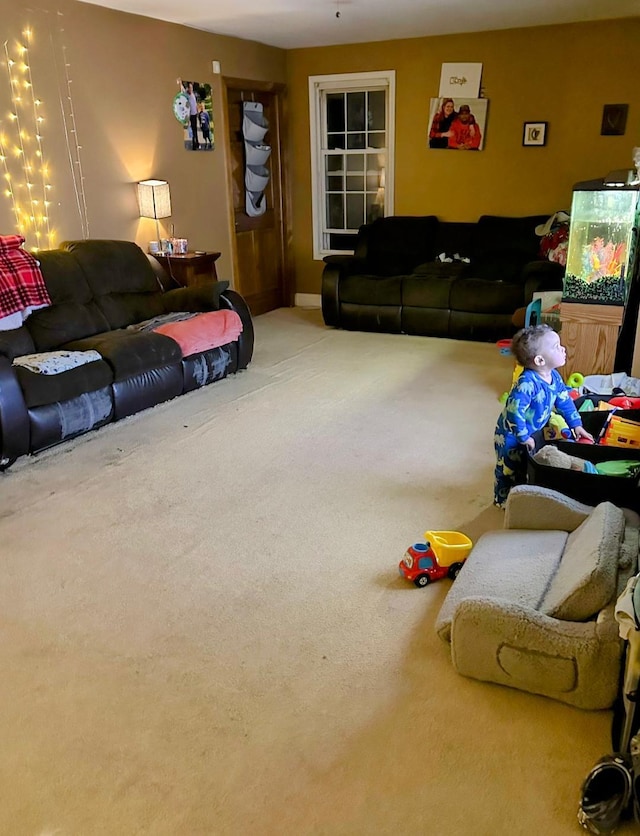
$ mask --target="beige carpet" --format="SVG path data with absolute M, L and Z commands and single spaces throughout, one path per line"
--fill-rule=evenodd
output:
M 2 546 L 0 685 L 0 833 L 14 836 L 112 834 L 335 834 L 546 835 L 580 833 L 575 816 L 580 783 L 595 760 L 609 751 L 610 714 L 578 711 L 545 699 L 456 676 L 432 624 L 450 581 L 419 590 L 399 578 L 396 567 L 406 547 L 430 528 L 457 528 L 473 536 L 502 524 L 502 513 L 491 507 L 492 435 L 500 394 L 511 378 L 511 365 L 492 345 L 325 330 L 318 311 L 281 310 L 256 318 L 256 357 L 246 372 L 17 464 L 1 478 L 0 535 Z

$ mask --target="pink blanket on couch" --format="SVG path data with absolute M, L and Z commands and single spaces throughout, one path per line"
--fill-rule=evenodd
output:
M 152 329 L 157 333 L 163 334 L 177 342 L 182 351 L 183 357 L 213 348 L 218 347 L 237 340 L 243 329 L 242 322 L 239 315 L 234 311 L 223 309 L 223 310 L 201 313 L 191 318 L 182 321 L 164 324 Z

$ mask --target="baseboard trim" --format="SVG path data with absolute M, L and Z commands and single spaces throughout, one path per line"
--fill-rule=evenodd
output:
M 321 308 L 321 294 L 297 293 L 296 292 L 294 301 L 296 307 L 300 307 Z

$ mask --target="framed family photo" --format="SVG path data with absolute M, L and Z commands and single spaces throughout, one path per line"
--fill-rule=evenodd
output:
M 439 149 L 477 151 L 483 150 L 484 145 L 488 103 L 486 98 L 446 97 L 431 98 L 428 128 L 428 142 L 429 148 Z
M 523 146 L 544 146 L 546 143 L 548 122 L 525 122 L 523 129 L 523 138 L 522 142 Z

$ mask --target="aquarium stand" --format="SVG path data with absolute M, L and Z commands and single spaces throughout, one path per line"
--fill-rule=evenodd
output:
M 614 370 L 618 337 L 624 314 L 624 306 L 575 303 L 562 302 L 560 309 L 560 317 L 562 325 L 562 342 L 567 352 L 566 364 L 562 370 L 563 375 L 568 376 L 576 371 L 584 375 L 601 374 L 612 374 Z

